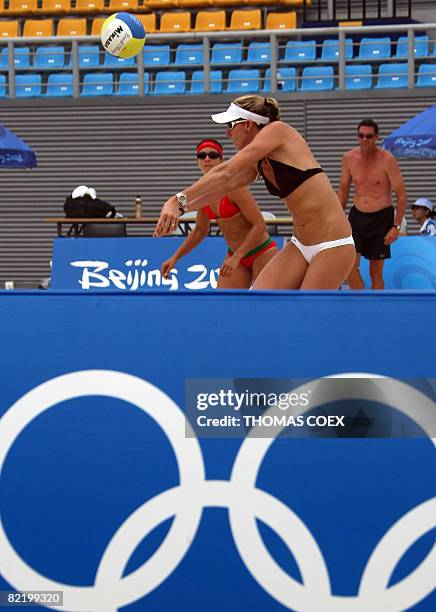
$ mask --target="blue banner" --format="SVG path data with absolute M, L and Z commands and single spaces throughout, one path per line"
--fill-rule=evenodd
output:
M 218 295 L 214 292 L 92 293 L 46 292 L 0 292 L 0 322 L 2 366 L 0 424 L 0 603 L 17 594 L 38 593 L 40 607 L 87 612 L 129 612 L 168 611 L 187 612 L 372 611 L 379 610 L 432 612 L 436 609 L 434 532 L 436 515 L 435 450 L 428 424 L 435 411 L 426 379 L 436 377 L 434 356 L 436 292 L 230 292 Z M 256 426 L 247 429 L 246 438 L 197 438 L 185 420 L 185 392 L 188 379 L 227 379 L 238 393 L 250 388 L 252 379 L 262 379 L 271 391 L 279 391 L 285 379 L 302 379 L 321 386 L 315 402 L 295 388 L 295 400 L 305 415 L 309 401 L 328 416 L 331 403 L 355 403 L 356 416 L 361 422 L 367 408 L 393 411 L 422 429 L 420 438 L 282 438 L 279 430 L 267 438 L 256 437 Z M 323 378 L 329 376 L 370 379 L 370 393 L 355 387 L 353 393 L 322 391 Z M 62 593 L 63 605 L 43 603 L 41 597 Z M 379 375 L 387 385 L 381 393 L 377 382 Z

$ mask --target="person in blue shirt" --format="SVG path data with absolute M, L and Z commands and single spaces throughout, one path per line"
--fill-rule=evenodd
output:
M 428 198 L 418 198 L 411 207 L 413 218 L 421 224 L 420 233 L 427 236 L 436 236 L 436 222 L 433 218 L 434 214 L 434 209 L 433 204 Z

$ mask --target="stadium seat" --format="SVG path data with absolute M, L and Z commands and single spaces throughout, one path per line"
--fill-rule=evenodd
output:
M 265 29 L 295 29 L 297 26 L 297 16 L 295 11 L 292 11 L 284 13 L 276 12 L 272 12 L 268 13 L 266 20 Z
M 180 8 L 205 8 L 209 6 L 214 4 L 213 0 L 178 0 L 177 3 L 177 7 Z
M 427 34 L 422 36 L 416 35 L 414 41 L 414 57 L 427 57 L 429 54 L 429 38 Z M 408 54 L 408 36 L 402 36 L 398 39 L 396 53 L 395 58 L 407 58 Z
M 6 38 L 9 37 L 19 37 L 19 20 L 6 20 L 4 21 L 0 21 L 0 37 Z
M 288 91 L 286 92 L 296 91 L 296 69 L 293 67 L 282 67 L 277 72 L 277 90 L 280 91 Z M 265 78 L 264 85 L 262 91 L 266 93 L 271 91 L 271 70 L 272 69 L 268 68 L 265 73 Z
M 79 68 L 86 68 L 99 66 L 100 62 L 100 46 L 95 44 L 93 45 L 88 45 L 82 44 L 78 46 L 78 50 Z M 72 62 L 72 58 L 70 58 L 70 66 Z
M 202 44 L 179 44 L 176 49 L 176 53 L 175 62 L 176 65 L 202 65 L 204 58 L 204 50 Z
M 214 64 L 223 64 L 240 63 L 242 60 L 242 43 L 236 42 L 238 43 L 215 43 L 212 48 L 211 63 Z
M 184 71 L 163 71 L 156 74 L 154 89 L 153 94 L 156 95 L 163 95 L 184 94 L 186 87 L 186 76 Z
M 86 18 L 63 18 L 58 21 L 57 32 L 57 36 L 82 36 L 86 35 L 87 25 Z
M 361 39 L 359 50 L 359 59 L 385 59 L 391 57 L 391 41 L 390 37 L 373 38 L 365 37 Z
M 316 40 L 297 41 L 291 40 L 286 43 L 284 60 L 290 62 L 300 62 L 311 61 L 316 59 Z
M 146 31 L 146 33 L 152 33 L 156 32 L 156 13 L 147 13 L 145 14 L 135 14 L 134 16 L 143 24 Z
M 3 9 L 3 13 L 7 15 L 27 15 L 37 12 L 37 0 L 9 0 L 9 7 Z
M 339 43 L 338 39 L 329 39 L 323 41 L 321 55 L 321 59 L 327 61 L 334 61 L 339 59 Z M 348 60 L 353 58 L 353 39 L 345 39 L 345 59 Z
M 70 4 L 70 0 L 42 0 L 41 7 L 37 9 L 37 13 L 43 15 L 57 15 L 69 13 L 71 11 Z
M 144 45 L 144 65 L 148 66 L 159 65 L 168 65 L 170 62 L 170 45 Z
M 239 10 L 237 9 L 232 12 L 231 16 L 230 25 L 230 30 L 241 30 L 260 29 L 262 28 L 261 13 L 261 9 L 247 10 Z
M 196 16 L 195 25 L 195 31 L 205 32 L 208 31 L 224 31 L 226 28 L 226 13 L 222 9 L 217 11 L 198 11 Z
M 204 71 L 200 70 L 192 73 L 191 87 L 189 93 L 192 94 L 202 94 L 205 92 L 204 81 Z M 222 70 L 211 70 L 210 73 L 210 93 L 222 93 Z
M 311 67 L 305 67 L 303 70 L 300 91 L 319 91 L 332 90 L 334 87 L 334 74 L 332 66 L 313 66 Z
M 418 73 L 418 77 L 416 85 L 418 87 L 436 87 L 436 64 L 422 64 L 419 68 Z
M 269 42 L 251 42 L 248 47 L 247 57 L 247 61 L 252 62 L 257 64 L 266 63 L 270 63 L 271 57 L 271 46 Z
M 114 56 L 108 53 L 104 53 L 104 61 L 103 66 L 112 68 L 115 66 L 120 66 L 129 67 L 135 65 L 136 61 L 136 57 L 127 58 L 123 58 Z
M 355 65 L 349 65 L 345 67 L 345 88 L 351 90 L 355 90 L 368 89 L 372 88 L 372 70 L 371 65 L 367 64 L 357 64 Z
M 259 70 L 255 69 L 234 69 L 230 71 L 228 76 L 226 92 L 231 93 L 254 93 L 259 91 Z
M 100 73 L 94 72 L 85 74 L 83 80 L 82 96 L 106 96 L 113 95 L 114 91 L 113 77 L 112 73 Z
M 42 78 L 40 74 L 32 73 L 28 74 L 17 74 L 15 77 L 15 89 L 16 97 L 37 97 L 41 96 L 42 84 Z
M 91 27 L 91 35 L 94 36 L 99 36 L 100 34 L 101 28 L 106 18 L 107 17 L 97 17 L 93 19 Z
M 99 13 L 101 14 L 105 12 L 104 0 L 76 0 L 75 7 L 71 9 L 71 13 L 89 14 L 94 13 Z
M 63 46 L 45 46 L 41 47 L 36 47 L 33 63 L 34 67 L 41 68 L 59 68 L 64 66 L 65 62 L 65 50 Z
M 36 20 L 28 19 L 24 21 L 23 32 L 23 37 L 45 37 L 52 36 L 53 32 L 53 19 L 44 19 Z
M 119 79 L 118 89 L 116 94 L 120 96 L 134 96 L 138 95 L 138 73 L 121 73 Z M 144 93 L 147 94 L 150 92 L 150 77 L 149 73 L 144 73 Z
M 6 97 L 7 91 L 6 79 L 6 75 L 2 75 L 4 74 L 0 75 L 0 98 Z
M 138 0 L 109 0 L 109 7 L 108 9 L 110 14 L 117 12 L 134 12 L 138 10 Z
M 27 69 L 30 65 L 30 47 L 15 47 L 14 52 L 14 63 L 16 69 Z M 3 47 L 0 54 L 0 67 L 4 69 L 8 69 L 8 47 Z
M 45 95 L 48 97 L 64 97 L 73 95 L 73 74 L 64 72 L 63 73 L 51 74 L 48 76 L 47 83 L 47 90 Z
M 160 33 L 189 32 L 191 29 L 191 13 L 188 11 L 184 12 L 166 12 L 162 13 L 160 24 Z
M 213 0 L 213 5 L 216 6 L 233 7 L 238 4 L 244 4 L 243 0 L 239 0 L 241 1 L 239 2 L 236 0 Z
M 178 0 L 144 0 L 144 7 L 148 7 L 146 8 L 150 9 L 165 10 L 169 8 L 176 8 L 178 5 Z
M 377 84 L 376 84 L 375 88 L 408 88 L 408 67 L 406 63 L 392 63 L 390 64 L 381 64 L 379 67 Z

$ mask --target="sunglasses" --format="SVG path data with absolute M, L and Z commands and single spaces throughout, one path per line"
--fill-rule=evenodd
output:
M 227 123 L 227 130 L 230 131 L 238 124 L 241 123 L 248 121 L 244 119 L 237 119 Z
M 214 160 L 219 158 L 222 156 L 216 151 L 212 151 L 208 152 L 202 151 L 198 153 L 197 154 L 197 158 L 203 160 L 207 157 Z
M 358 133 L 358 137 L 361 139 L 367 139 L 369 140 L 374 138 L 375 136 L 375 134 L 368 134 Z

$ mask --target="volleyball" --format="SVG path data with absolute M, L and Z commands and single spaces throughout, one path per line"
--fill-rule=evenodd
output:
M 146 33 L 143 24 L 134 16 L 128 13 L 122 12 L 118 12 L 108 17 L 102 25 L 101 32 L 101 40 L 104 50 L 117 57 L 125 59 L 135 56 L 143 48 Z

